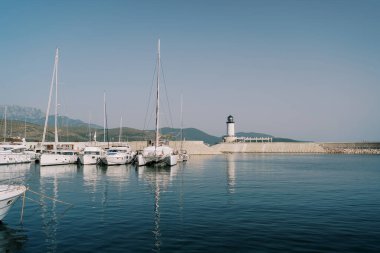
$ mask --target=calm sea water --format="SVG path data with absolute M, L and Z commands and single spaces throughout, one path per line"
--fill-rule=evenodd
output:
M 0 252 L 19 252 L 380 252 L 380 156 L 350 155 L 335 155 L 230 154 L 217 156 L 192 156 L 189 162 L 170 168 L 136 168 L 130 165 L 106 167 L 70 165 L 47 167 L 31 164 L 0 166 L 1 178 L 21 177 L 32 191 L 72 204 L 71 206 L 28 192 L 22 226 L 19 224 L 21 205 L 20 199 L 0 226 Z

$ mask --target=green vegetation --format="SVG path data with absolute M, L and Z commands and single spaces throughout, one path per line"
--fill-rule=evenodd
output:
M 37 142 L 42 140 L 43 128 L 45 120 L 44 116 L 41 110 L 29 107 L 13 106 L 7 106 L 7 139 L 10 140 L 18 141 L 25 137 L 27 141 L 33 141 Z M 60 116 L 58 120 L 59 125 L 58 129 L 59 140 L 65 142 L 78 142 L 90 140 L 90 130 L 92 139 L 96 130 L 97 141 L 104 141 L 103 127 L 93 124 L 89 128 L 88 124 L 80 120 L 71 119 L 65 116 Z M 222 141 L 222 137 L 213 136 L 195 128 L 185 128 L 183 131 L 183 138 L 186 140 L 201 141 L 211 145 L 218 143 Z M 153 130 L 140 130 L 123 126 L 121 140 L 124 141 L 132 141 L 153 140 L 155 135 Z M 239 137 L 272 137 L 274 142 L 297 142 L 295 140 L 277 137 L 271 135 L 260 133 L 244 133 L 240 132 L 235 134 Z M 159 130 L 163 139 L 170 140 L 180 140 L 180 129 L 172 128 L 163 128 Z M 49 126 L 47 132 L 46 141 L 54 141 L 54 116 L 49 116 L 48 123 Z M 113 141 L 118 141 L 120 128 L 113 128 L 106 131 L 106 140 Z M 4 139 L 4 124 L 3 115 L 0 115 L 0 140 Z

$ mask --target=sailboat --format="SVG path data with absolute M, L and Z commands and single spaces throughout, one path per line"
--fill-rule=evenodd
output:
M 27 187 L 23 185 L 17 185 L 4 184 L 0 185 L 0 221 L 2 221 L 6 215 L 7 215 L 11 208 L 19 197 L 23 194 L 24 194 L 27 189 Z
M 76 163 L 78 159 L 77 153 L 71 150 L 58 149 L 58 142 L 59 144 L 58 137 L 57 117 L 58 111 L 58 68 L 59 52 L 58 47 L 56 50 L 54 67 L 53 72 L 51 84 L 47 111 L 46 114 L 45 123 L 42 142 L 42 146 L 44 146 L 47 127 L 49 113 L 53 88 L 55 85 L 55 140 L 53 150 L 43 153 L 40 158 L 40 165 L 44 166 L 45 165 L 50 165 L 69 164 Z
M 0 144 L 0 165 L 4 164 L 8 164 L 27 163 L 31 162 L 31 157 L 26 151 L 27 148 L 25 139 L 24 138 L 22 144 L 18 143 L 6 143 L 7 126 L 6 121 L 7 123 L 7 106 L 5 106 L 4 115 L 4 143 Z
M 116 165 L 127 164 L 132 162 L 136 154 L 128 144 L 121 145 L 122 127 L 122 118 L 121 118 L 120 122 L 119 139 L 119 143 L 121 143 L 117 146 L 110 147 L 105 157 L 101 159 L 102 163 L 108 165 Z
M 177 164 L 178 159 L 178 155 L 174 153 L 173 149 L 166 145 L 161 144 L 159 141 L 160 138 L 159 133 L 159 110 L 160 102 L 159 104 L 160 94 L 160 40 L 158 40 L 157 61 L 157 68 L 156 91 L 156 110 L 155 133 L 155 141 L 154 146 L 149 146 L 143 149 L 141 153 L 137 155 L 137 165 L 139 166 L 161 164 L 171 166 Z
M 83 151 L 79 156 L 79 162 L 84 165 L 96 164 L 100 164 L 105 157 L 106 153 L 103 148 L 99 145 L 98 144 L 96 140 L 96 132 L 95 130 L 94 138 L 94 142 L 95 144 L 90 143 L 92 144 L 90 146 L 86 146 Z M 105 91 L 103 95 L 104 99 L 104 116 L 103 139 L 104 137 L 103 143 L 107 142 L 106 141 L 106 127 L 107 123 L 106 116 L 106 93 Z

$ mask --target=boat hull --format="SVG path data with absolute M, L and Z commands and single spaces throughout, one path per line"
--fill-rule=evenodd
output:
M 28 163 L 32 162 L 31 161 L 31 159 L 30 155 L 26 154 L 12 153 L 11 152 L 7 153 L 3 152 L 5 153 L 0 153 L 0 165 L 9 164 Z
M 101 158 L 103 158 L 99 155 L 81 155 L 80 157 L 79 155 L 79 160 L 81 164 L 86 165 L 93 165 L 99 163 Z
M 158 165 L 162 164 L 163 165 L 169 166 L 173 166 L 177 164 L 178 160 L 178 155 L 157 156 L 144 156 L 141 154 L 140 153 L 137 157 L 136 162 L 137 160 L 137 165 L 140 166 Z
M 9 212 L 11 208 L 19 197 L 28 189 L 25 186 L 21 185 L 0 185 L 0 221 L 4 219 L 5 217 Z
M 133 154 L 115 154 L 113 155 L 108 155 L 105 157 L 101 159 L 103 164 L 110 165 L 118 165 L 127 164 L 132 162 L 134 157 Z
M 40 165 L 43 166 L 55 165 L 72 164 L 77 163 L 78 158 L 77 155 L 71 155 L 57 154 L 53 154 L 45 153 L 41 155 L 40 160 Z

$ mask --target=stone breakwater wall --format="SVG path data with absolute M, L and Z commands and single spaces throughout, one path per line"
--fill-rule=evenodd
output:
M 380 153 L 380 143 L 378 142 L 374 142 L 368 143 L 365 142 L 361 143 L 320 143 L 321 146 L 325 149 L 327 153 L 332 153 L 351 154 L 375 154 L 379 155 Z
M 214 149 L 223 153 L 326 153 L 326 151 L 320 144 L 316 143 L 281 142 L 275 142 L 271 143 L 222 143 L 212 146 Z

